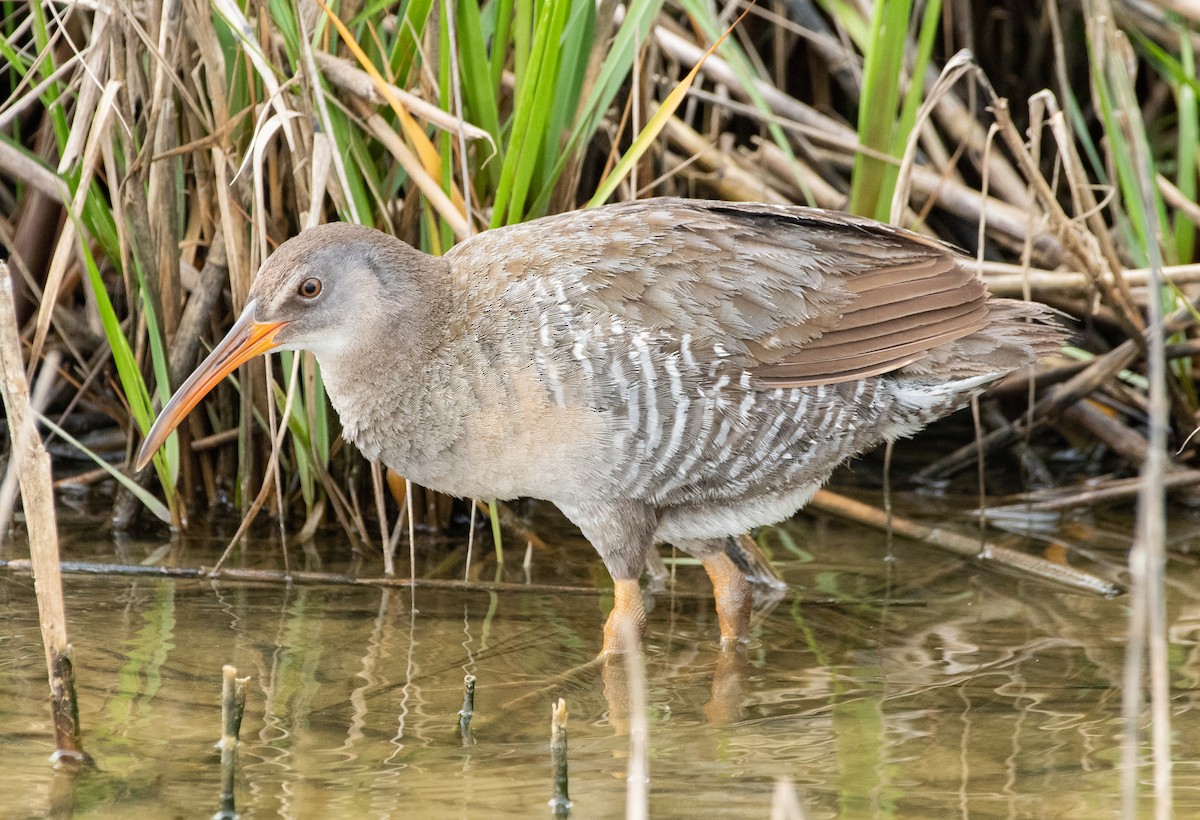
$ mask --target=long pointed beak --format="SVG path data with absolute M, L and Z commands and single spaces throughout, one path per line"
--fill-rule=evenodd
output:
M 276 348 L 275 336 L 288 323 L 284 322 L 259 323 L 253 319 L 257 300 L 251 300 L 228 333 L 201 364 L 180 387 L 162 410 L 146 437 L 139 451 L 135 464 L 138 470 L 143 469 L 173 431 L 196 405 L 223 379 L 241 365 L 257 355 Z

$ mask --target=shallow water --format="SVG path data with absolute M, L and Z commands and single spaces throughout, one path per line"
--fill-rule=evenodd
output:
M 585 544 L 540 507 L 537 525 L 554 549 L 533 555 L 528 578 L 535 584 L 574 585 L 579 591 L 474 591 L 65 576 L 86 747 L 99 768 L 76 778 L 53 772 L 45 674 L 31 578 L 21 573 L 0 576 L 0 817 L 210 817 L 218 806 L 221 666 L 230 662 L 251 679 L 243 726 L 237 804 L 244 817 L 523 817 L 549 814 L 549 705 L 559 696 L 568 702 L 572 817 L 623 817 L 628 748 L 623 669 L 591 665 L 608 605 L 603 572 Z M 791 592 L 756 622 L 753 644 L 744 655 L 721 655 L 703 572 L 679 563 L 671 590 L 656 597 L 646 636 L 652 817 L 765 817 L 778 777 L 794 782 L 809 817 L 1100 817 L 1119 811 L 1119 715 L 1126 605 L 999 574 L 898 539 L 889 549 L 882 534 L 810 514 L 765 538 Z M 1200 729 L 1193 703 L 1199 678 L 1200 595 L 1189 550 L 1197 519 L 1183 510 L 1175 516 L 1170 591 L 1176 812 L 1182 817 L 1200 811 L 1200 775 L 1190 740 Z M 176 546 L 98 538 L 94 521 L 66 521 L 66 559 L 211 565 L 228 536 L 189 537 Z M 1087 549 L 1097 564 L 1122 564 L 1128 523 L 1088 517 L 1060 527 L 1056 536 Z M 465 742 L 457 725 L 465 673 L 478 678 L 472 737 Z M 266 535 L 235 556 L 238 566 L 276 566 L 278 545 Z M 347 546 L 335 535 L 318 545 L 327 572 L 346 569 Z M 462 545 L 418 539 L 425 568 Z M 901 495 L 903 508 L 930 514 L 932 501 Z M 518 559 L 500 577 L 519 584 L 526 580 Z M 485 579 L 497 572 L 491 555 L 475 562 Z M 20 541 L 0 549 L 0 558 L 24 557 Z M 362 574 L 378 575 L 378 562 L 369 561 Z

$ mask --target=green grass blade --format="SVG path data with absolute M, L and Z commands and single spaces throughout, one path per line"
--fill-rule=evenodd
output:
M 579 109 L 562 150 L 557 153 L 557 158 L 547 177 L 545 186 L 529 210 L 530 215 L 540 215 L 545 212 L 555 185 L 569 162 L 580 152 L 595 133 L 616 96 L 627 81 L 639 43 L 644 42 L 662 6 L 662 0 L 635 0 L 629 7 L 598 73 L 590 93 Z
M 721 50 L 721 55 L 736 74 L 751 103 L 763 114 L 767 124 L 767 130 L 776 146 L 780 149 L 793 171 L 793 181 L 805 196 L 809 204 L 815 204 L 804 175 L 798 171 L 796 157 L 790 140 L 776 121 L 770 106 L 758 87 L 756 69 L 735 40 L 727 40 Z M 682 4 L 692 19 L 709 38 L 714 40 L 722 36 L 720 24 L 701 0 L 682 0 Z
M 920 107 L 924 98 L 924 78 L 931 61 L 932 52 L 939 27 L 941 0 L 929 0 L 925 7 L 909 86 L 895 128 L 889 152 L 896 157 L 903 157 L 909 140 L 916 137 L 912 134 Z M 884 179 L 880 194 L 880 201 L 876 216 L 886 220 L 890 215 L 899 172 L 899 165 L 888 163 L 883 169 Z
M 489 57 L 489 92 L 494 99 L 499 99 L 504 68 L 506 64 L 510 39 L 512 32 L 513 8 L 513 0 L 496 0 L 489 5 L 488 10 L 494 21 L 491 39 L 491 53 Z
M 464 98 L 463 102 L 465 118 L 485 129 L 492 137 L 496 145 L 500 145 L 501 131 L 497 94 L 493 92 L 490 73 L 491 67 L 477 5 L 473 2 L 459 2 L 458 7 L 458 46 L 460 58 L 460 76 Z M 502 157 L 491 157 L 489 161 L 480 169 L 485 176 L 489 188 L 493 190 L 499 182 Z
M 570 0 L 549 0 L 541 6 L 527 64 L 518 76 L 513 122 L 509 134 L 509 142 L 493 206 L 492 227 L 519 222 L 524 218 L 524 207 L 534 172 L 541 159 L 539 135 L 543 132 L 553 103 L 557 79 L 560 37 L 571 6 Z M 518 36 L 524 28 L 519 16 L 513 35 Z M 518 13 L 525 3 L 518 0 Z
M 1176 21 L 1180 39 L 1180 67 L 1183 74 L 1182 81 L 1175 88 L 1177 100 L 1178 120 L 1175 148 L 1176 163 L 1175 174 L 1175 185 L 1188 201 L 1196 204 L 1198 191 L 1197 147 L 1200 143 L 1200 107 L 1198 100 L 1195 54 L 1191 38 L 1191 29 L 1180 21 Z M 1175 214 L 1173 233 L 1172 261 L 1181 264 L 1194 259 L 1196 244 L 1196 225 L 1189 216 L 1181 211 Z
M 125 336 L 108 295 L 103 280 L 87 243 L 81 242 L 87 276 L 100 317 L 103 330 L 110 347 L 120 383 L 134 421 L 144 435 L 153 423 L 154 416 L 147 388 L 133 352 Z M 160 448 L 154 457 L 153 463 L 169 505 L 173 507 L 175 476 L 164 449 Z
M 706 59 L 718 49 L 741 20 L 740 16 L 713 44 L 684 78 L 666 97 L 634 141 L 609 174 L 601 183 L 597 191 L 588 203 L 587 207 L 596 207 L 606 202 L 635 164 L 654 142 L 670 118 L 682 103 Z
M 909 20 L 912 6 L 911 0 L 895 0 L 891 2 L 875 4 L 871 23 L 869 43 L 864 56 L 863 87 L 859 103 L 858 136 L 861 145 L 880 154 L 892 154 L 894 145 L 895 121 L 900 91 L 900 81 Z M 889 163 L 877 156 L 859 153 L 855 158 L 848 209 L 851 213 L 877 217 L 882 211 L 885 220 L 890 209 L 890 197 L 886 189 Z
M 552 188 L 557 177 L 554 169 L 565 138 L 569 133 L 579 105 L 579 96 L 588 64 L 595 33 L 595 5 L 590 3 L 574 4 L 561 37 L 557 88 L 554 94 L 542 141 L 536 191 Z
M 496 501 L 491 499 L 488 504 L 490 520 L 493 537 L 494 548 L 498 565 L 504 565 L 504 556 L 503 543 L 500 526 L 500 521 Z
M 172 520 L 169 509 L 152 494 L 138 484 L 135 479 L 118 470 L 41 413 L 34 410 L 36 418 L 59 437 L 91 459 L 139 500 L 147 509 L 164 523 L 171 524 Z

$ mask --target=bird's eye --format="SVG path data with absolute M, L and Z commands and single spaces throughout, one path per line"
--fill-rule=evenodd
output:
M 318 296 L 321 292 L 322 288 L 322 284 L 320 280 L 316 278 L 307 278 L 301 282 L 298 288 L 298 294 L 307 299 L 312 299 Z

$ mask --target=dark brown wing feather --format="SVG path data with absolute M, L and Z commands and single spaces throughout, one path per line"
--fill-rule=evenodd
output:
M 876 259 L 877 268 L 869 273 L 848 276 L 839 284 L 853 296 L 842 308 L 839 322 L 819 337 L 788 351 L 782 360 L 759 367 L 753 372 L 763 386 L 794 387 L 844 382 L 893 371 L 916 362 L 933 349 L 981 330 L 987 322 L 986 291 L 976 275 L 962 265 L 959 258 L 946 249 L 931 243 L 909 241 L 895 262 L 887 256 Z M 890 229 L 867 226 L 879 232 L 882 247 L 896 252 L 895 243 L 916 238 Z M 862 229 L 861 225 L 849 226 L 851 234 Z M 830 248 L 832 257 L 836 257 L 837 247 Z

